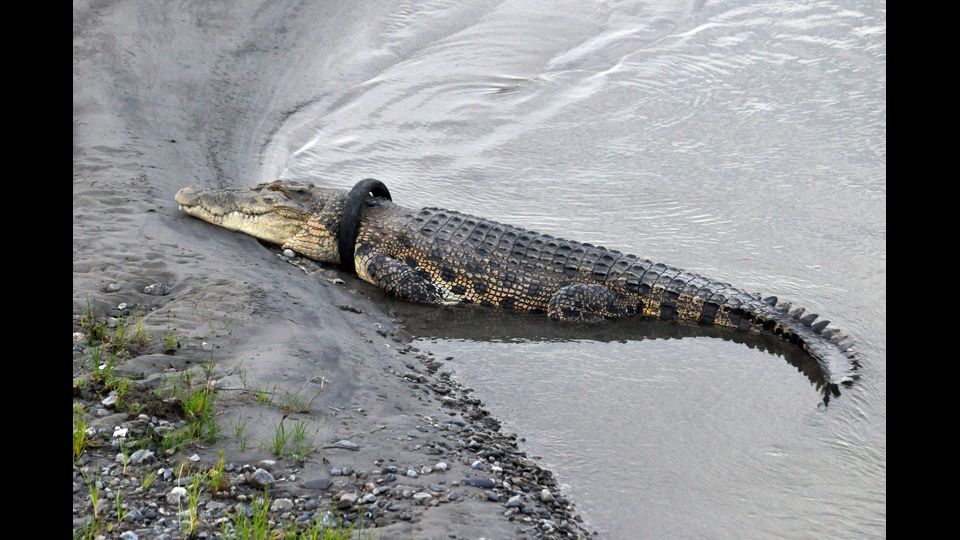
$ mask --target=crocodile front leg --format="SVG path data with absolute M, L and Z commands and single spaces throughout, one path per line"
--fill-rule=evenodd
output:
M 359 277 L 379 287 L 400 299 L 408 301 L 430 304 L 442 304 L 442 292 L 429 280 L 429 276 L 387 255 L 370 253 L 362 254 L 358 253 L 357 268 Z
M 607 318 L 618 318 L 631 316 L 637 314 L 637 307 L 629 302 L 626 297 L 598 284 L 574 284 L 560 288 L 548 302 L 547 316 L 552 320 L 595 321 Z

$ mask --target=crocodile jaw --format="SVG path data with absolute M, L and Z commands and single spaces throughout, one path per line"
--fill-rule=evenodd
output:
M 253 188 L 242 190 L 224 190 L 206 191 L 201 188 L 190 186 L 177 191 L 175 199 L 184 213 L 227 229 L 241 232 L 271 243 L 282 245 L 299 233 L 306 224 L 311 209 L 309 204 L 289 198 L 282 192 L 269 189 L 270 184 L 262 184 Z

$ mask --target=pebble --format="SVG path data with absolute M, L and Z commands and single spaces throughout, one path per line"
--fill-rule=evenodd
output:
M 341 496 L 337 504 L 337 509 L 349 509 L 356 503 L 358 496 L 354 493 L 349 493 Z
M 411 468 L 406 471 L 406 476 L 412 478 L 417 478 L 418 474 L 415 470 Z
M 547 503 L 551 502 L 555 499 L 552 494 L 548 489 L 545 488 L 540 492 L 539 497 L 541 501 Z
M 155 454 L 151 451 L 147 449 L 136 450 L 130 457 L 130 460 L 134 463 L 140 463 L 152 461 L 155 457 Z
M 384 478 L 384 482 L 394 482 L 398 479 L 397 478 L 396 474 L 392 473 L 387 473 Z
M 289 499 L 283 498 L 273 500 L 271 507 L 271 511 L 279 511 L 281 512 L 293 509 L 293 502 Z
M 305 488 L 310 489 L 326 490 L 332 485 L 332 481 L 330 479 L 320 478 L 306 481 L 300 485 Z
M 330 469 L 330 472 L 331 476 L 342 476 L 343 472 L 342 468 L 338 467 L 334 467 Z
M 365 495 L 361 501 L 361 504 L 368 504 L 374 502 L 376 502 L 377 498 L 374 494 L 370 493 L 370 494 Z
M 439 471 L 447 471 L 448 469 L 448 464 L 444 462 L 441 462 L 436 464 L 433 468 L 434 470 Z
M 168 286 L 161 282 L 156 282 L 149 285 L 144 288 L 143 292 L 150 295 L 161 296 L 169 294 L 170 290 Z
M 192 462 L 199 462 L 200 460 L 200 456 L 197 454 L 193 454 L 187 459 Z
M 114 428 L 113 437 L 116 438 L 125 438 L 127 435 L 129 430 L 126 428 L 121 428 L 118 426 Z
M 484 470 L 485 464 L 482 460 L 477 460 L 471 463 L 471 468 L 479 470 Z
M 201 349 L 204 351 L 211 351 L 215 348 L 212 344 L 205 341 L 204 340 L 201 344 Z
M 447 495 L 447 499 L 450 501 L 456 501 L 460 496 L 459 491 L 455 490 L 451 490 Z
M 114 407 L 118 399 L 117 395 L 109 395 L 100 402 L 106 407 Z
M 76 346 L 82 346 L 87 343 L 87 339 L 86 335 L 82 332 L 73 332 L 73 344 Z
M 433 491 L 437 492 L 441 492 L 444 490 L 444 486 L 441 484 L 429 484 L 429 488 Z
M 418 492 L 413 495 L 413 498 L 416 503 L 423 505 L 432 498 L 432 494 L 425 492 Z
M 259 467 L 250 477 L 248 480 L 249 484 L 257 488 L 262 488 L 272 486 L 275 482 L 274 477 L 269 472 Z
M 296 255 L 294 251 L 288 248 L 283 250 L 283 255 L 288 258 L 294 258 Z
M 496 482 L 492 479 L 486 478 L 467 478 L 463 483 L 467 485 L 487 489 L 492 488 L 496 486 Z
M 509 508 L 515 508 L 523 506 L 522 497 L 519 495 L 514 495 L 507 500 L 506 507 Z
M 323 527 L 330 527 L 335 522 L 335 517 L 332 512 L 328 511 L 321 516 L 320 522 Z
M 167 502 L 172 505 L 179 504 L 182 499 L 187 497 L 187 490 L 182 487 L 174 487 L 166 496 Z
M 116 328 L 118 324 L 118 322 L 117 318 L 113 317 L 108 317 L 106 321 L 106 324 L 107 328 Z
M 123 540 L 138 540 L 138 538 L 137 534 L 132 531 L 127 531 L 120 535 L 120 539 Z
M 345 439 L 341 439 L 334 443 L 335 447 L 354 451 L 358 451 L 360 446 L 351 441 Z
M 104 408 L 97 408 L 95 411 L 95 416 L 98 417 L 104 417 L 109 415 L 112 414 L 110 411 Z
M 488 501 L 495 502 L 499 502 L 500 498 L 500 496 L 496 493 L 492 491 L 486 491 L 485 494 Z
M 270 471 L 272 471 L 277 462 L 273 460 L 262 460 L 257 463 L 257 467 Z
M 115 283 L 110 283 L 105 286 L 104 291 L 107 292 L 116 292 L 120 290 L 121 288 L 119 284 Z

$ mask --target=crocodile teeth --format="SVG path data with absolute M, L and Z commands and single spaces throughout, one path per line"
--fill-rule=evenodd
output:
M 809 314 L 800 319 L 801 324 L 805 326 L 809 326 L 817 319 L 818 315 L 819 314 Z
M 763 302 L 771 306 L 776 306 L 778 299 L 776 296 L 770 296 L 761 300 L 763 301 Z

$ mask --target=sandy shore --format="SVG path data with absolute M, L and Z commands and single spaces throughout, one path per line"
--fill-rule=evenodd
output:
M 155 429 L 163 418 L 98 403 L 109 389 L 89 385 L 92 347 L 81 339 L 74 350 L 74 374 L 87 385 L 74 393 L 92 435 L 74 470 L 74 526 L 83 527 L 93 515 L 85 478 L 100 477 L 106 493 L 123 488 L 125 511 L 140 516 L 98 533 L 117 538 L 125 531 L 151 538 L 178 527 L 176 509 L 158 526 L 177 478 L 162 479 L 139 495 L 133 489 L 150 470 L 173 469 L 195 453 L 197 469 L 214 466 L 220 448 L 230 463 L 232 490 L 208 508 L 211 521 L 228 515 L 241 494 L 248 505 L 258 486 L 249 478 L 262 459 L 275 479 L 271 494 L 292 501 L 291 520 L 313 509 L 378 527 L 384 538 L 559 536 L 583 532 L 550 475 L 524 456 L 476 401 L 449 379 L 440 362 L 410 347 L 381 292 L 329 268 L 309 276 L 252 238 L 218 229 L 180 214 L 172 196 L 182 185 L 247 185 L 260 181 L 260 153 L 284 118 L 310 97 L 310 80 L 336 68 L 337 60 L 315 61 L 300 44 L 342 40 L 350 31 L 325 22 L 332 7 L 281 2 L 234 2 L 227 8 L 203 2 L 169 5 L 135 3 L 101 4 L 81 1 L 74 4 L 74 324 L 83 333 L 83 312 L 92 306 L 98 323 L 140 319 L 149 341 L 128 348 L 113 376 L 131 379 L 135 391 L 154 395 L 170 377 L 207 364 L 207 382 L 216 386 L 215 419 L 223 431 L 214 442 L 197 442 L 170 455 L 149 442 L 155 457 L 122 468 L 114 459 L 121 449 L 114 430 L 129 428 L 131 434 Z M 281 423 L 305 422 L 316 433 L 308 460 L 277 459 L 269 444 Z M 463 484 L 466 478 L 493 479 L 494 489 Z M 147 294 L 145 288 L 160 281 L 168 294 Z M 341 439 L 357 444 L 359 449 L 330 448 Z M 180 343 L 174 351 L 164 351 L 167 336 Z M 232 426 L 246 425 L 242 445 Z M 351 475 L 332 475 L 333 469 L 354 469 Z M 200 531 L 219 531 L 222 525 L 210 523 Z M 357 504 L 342 504 L 351 493 L 358 496 Z M 284 525 L 282 508 L 270 515 Z

